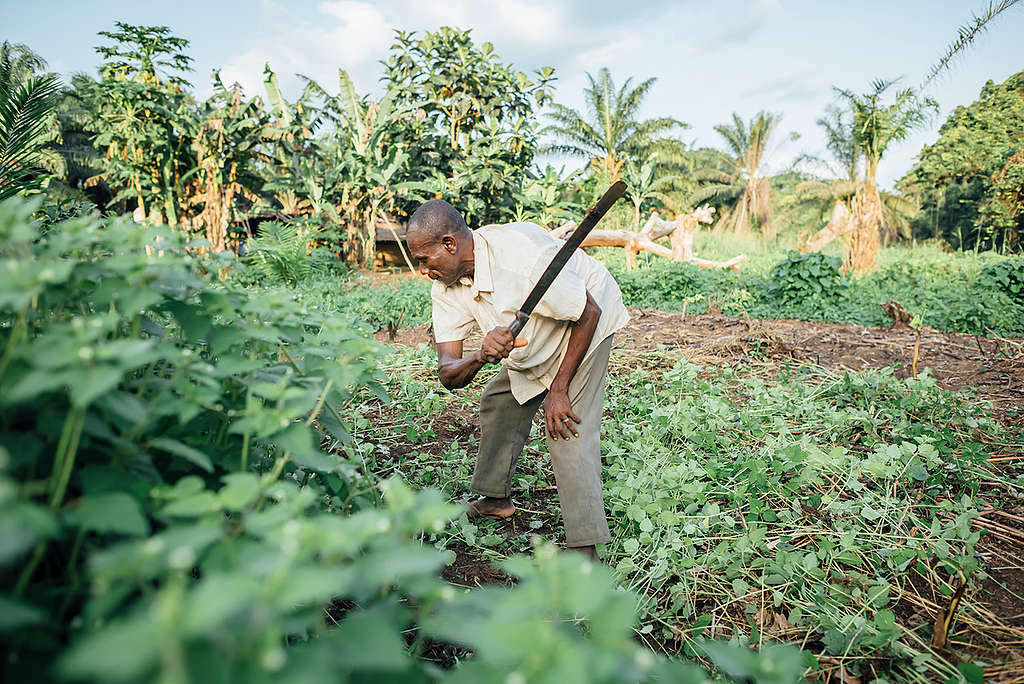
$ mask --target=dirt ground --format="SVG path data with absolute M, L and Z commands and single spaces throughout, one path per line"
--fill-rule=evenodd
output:
M 744 362 L 779 366 L 787 362 L 811 363 L 833 370 L 862 370 L 894 366 L 899 377 L 907 377 L 912 373 L 915 344 L 918 348 L 917 370 L 929 369 L 942 387 L 953 390 L 974 389 L 979 397 L 992 402 L 1000 418 L 1012 424 L 1021 425 L 1021 410 L 1024 406 L 1024 339 L 984 338 L 963 334 L 938 332 L 926 327 L 920 333 L 908 327 L 879 328 L 856 325 L 800 321 L 738 318 L 718 314 L 684 315 L 678 312 L 631 309 L 631 322 L 616 337 L 614 349 L 619 352 L 619 363 L 644 363 L 634 353 L 677 349 L 694 362 Z M 390 333 L 382 331 L 376 335 L 380 341 L 407 346 L 432 342 L 430 328 L 427 324 Z M 479 347 L 478 335 L 465 341 L 467 349 Z
M 695 363 L 754 363 L 770 375 L 788 365 L 811 363 L 833 371 L 894 367 L 898 377 L 911 376 L 917 346 L 916 370 L 928 369 L 942 388 L 973 391 L 979 401 L 991 401 L 996 417 L 1008 427 L 1024 431 L 1024 339 L 980 338 L 971 335 L 942 333 L 926 328 L 919 333 L 908 327 L 877 328 L 855 325 L 783 320 L 742 319 L 719 314 L 683 315 L 677 312 L 632 309 L 630 324 L 616 336 L 610 373 L 628 372 L 638 365 L 653 367 L 674 363 L 675 354 L 662 355 L 651 352 L 677 351 Z M 1020 636 L 1005 646 L 1015 652 L 1024 641 L 1024 572 L 1018 569 L 1024 549 L 1024 502 L 1017 499 L 998 511 L 985 511 L 976 525 L 989 531 L 977 548 L 992 571 L 974 600 L 981 600 L 993 623 Z M 558 538 L 556 497 L 553 481 L 521 495 L 542 500 L 527 506 L 531 510 L 501 523 L 497 533 L 510 536 L 528 532 L 531 521 L 540 520 L 548 538 Z M 474 549 L 456 549 L 457 561 L 443 572 L 446 580 L 467 586 L 510 581 Z M 451 433 L 449 438 L 479 435 L 474 415 L 439 416 L 434 429 Z M 430 327 L 426 325 L 376 335 L 380 341 L 401 346 L 432 342 Z M 950 637 L 959 640 L 956 647 L 981 655 L 983 634 L 967 634 L 965 630 Z M 1024 682 L 1019 662 L 1009 668 L 989 671 L 989 681 Z M 991 468 L 1019 470 L 1024 458 L 1020 453 L 995 456 Z M 466 341 L 466 349 L 479 347 L 479 335 Z

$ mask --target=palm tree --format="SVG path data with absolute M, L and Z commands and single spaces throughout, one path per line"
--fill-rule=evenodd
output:
M 714 128 L 726 142 L 727 154 L 722 160 L 724 164 L 703 170 L 700 174 L 701 180 L 708 181 L 700 186 L 693 196 L 694 205 L 708 200 L 731 206 L 722 213 L 719 226 L 732 224 L 736 234 L 748 233 L 755 220 L 764 236 L 768 238 L 774 237 L 775 229 L 771 222 L 770 178 L 759 175 L 763 164 L 770 139 L 783 115 L 761 111 L 748 124 L 735 112 L 732 123 L 719 125 Z M 797 137 L 795 133 L 790 133 L 790 139 Z
M 552 123 L 541 132 L 552 137 L 557 141 L 542 151 L 588 158 L 594 169 L 612 178 L 619 178 L 624 162 L 640 160 L 659 146 L 676 142 L 668 135 L 675 130 L 687 127 L 684 123 L 669 116 L 637 121 L 639 108 L 657 79 L 649 78 L 633 88 L 631 77 L 617 90 L 608 68 L 601 68 L 596 78 L 588 73 L 589 87 L 584 89 L 586 104 L 583 112 L 558 104 L 553 105 L 553 112 L 548 115 Z
M 853 228 L 850 206 L 858 189 L 858 179 L 861 156 L 857 142 L 853 109 L 827 105 L 824 116 L 818 119 L 817 124 L 825 131 L 826 145 L 838 167 L 825 163 L 835 178 L 828 180 L 806 180 L 797 185 L 796 192 L 799 199 L 820 205 L 823 212 L 831 205 L 833 220 L 807 244 L 807 249 L 817 252 L 835 238 Z M 916 204 L 909 198 L 880 190 L 882 213 L 880 229 L 890 239 L 900 236 L 908 237 L 912 215 L 916 210 Z
M 927 123 L 929 111 L 938 111 L 937 103 L 930 99 L 921 99 L 912 88 L 897 92 L 891 104 L 882 104 L 883 97 L 896 81 L 875 80 L 870 92 L 858 95 L 848 90 L 835 89 L 837 96 L 846 102 L 852 115 L 853 142 L 857 156 L 863 161 L 863 177 L 857 181 L 856 190 L 853 196 L 851 211 L 854 227 L 844 260 L 844 270 L 856 272 L 865 272 L 874 268 L 880 241 L 880 227 L 883 215 L 883 205 L 877 183 L 877 167 L 884 153 L 893 142 L 904 140 L 913 130 Z
M 45 60 L 24 44 L 12 44 L 8 41 L 4 41 L 0 46 L 0 90 L 9 91 L 15 87 L 22 84 L 29 78 L 46 68 L 47 64 Z
M 43 147 L 54 137 L 56 127 L 53 115 L 60 90 L 59 80 L 52 74 L 34 75 L 37 70 L 45 68 L 46 62 L 24 45 L 12 45 L 5 41 L 0 47 L 0 201 L 17 193 L 39 189 L 46 180 L 47 174 L 41 167 L 48 161 Z
M 652 165 L 647 162 L 639 166 L 632 162 L 627 162 L 622 171 L 623 178 L 627 183 L 627 193 L 633 205 L 632 230 L 639 230 L 641 210 L 644 203 L 650 199 L 656 199 L 665 204 L 671 204 L 670 198 L 666 196 L 665 191 L 678 181 L 679 177 L 675 175 L 664 175 L 656 178 Z

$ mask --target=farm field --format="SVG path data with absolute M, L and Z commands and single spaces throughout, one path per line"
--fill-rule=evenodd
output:
M 706 636 L 796 640 L 818 654 L 818 676 L 930 680 L 949 676 L 942 657 L 952 653 L 991 663 L 984 675 L 993 681 L 1014 681 L 1022 675 L 1018 647 L 1024 628 L 1024 567 L 1019 560 L 1024 537 L 1021 392 L 1024 385 L 1023 341 L 929 332 L 921 335 L 917 378 L 909 374 L 916 334 L 910 330 L 634 310 L 632 323 L 616 338 L 603 433 L 607 503 L 617 523 L 604 559 L 642 599 L 639 639 L 659 652 L 694 654 L 693 641 Z M 388 407 L 374 402 L 361 406 L 375 469 L 442 490 L 454 501 L 466 498 L 478 430 L 474 413 L 483 380 L 456 394 L 433 388 L 433 354 L 422 347 L 430 332 L 424 325 L 376 337 L 394 346 Z M 559 542 L 560 511 L 539 423 L 515 478 L 520 513 L 508 521 L 455 522 L 433 542 L 457 553 L 444 577 L 466 587 L 510 582 L 494 563 L 508 554 L 527 552 L 541 539 Z M 949 608 L 970 573 L 976 580 L 962 595 L 941 647 L 933 652 L 937 616 Z
M 1024 74 L 1012 35 L 1024 35 L 1024 0 L 916 3 L 895 13 L 887 4 L 766 0 L 632 5 L 528 0 L 436 4 L 398 0 L 181 4 L 12 5 L 0 41 L 0 681 L 101 684 L 1024 684 Z

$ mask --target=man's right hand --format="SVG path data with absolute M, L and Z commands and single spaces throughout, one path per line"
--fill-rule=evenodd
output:
M 499 326 L 488 332 L 483 341 L 479 352 L 481 360 L 485 363 L 498 363 L 502 359 L 507 358 L 514 348 L 515 340 L 508 326 Z

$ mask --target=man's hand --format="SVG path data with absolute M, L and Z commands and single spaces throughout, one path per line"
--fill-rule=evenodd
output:
M 502 359 L 507 358 L 514 348 L 523 346 L 527 343 L 522 340 L 515 340 L 508 326 L 499 326 L 488 332 L 483 341 L 479 352 L 481 360 L 485 363 L 499 363 Z
M 544 401 L 544 412 L 547 430 L 549 435 L 556 440 L 560 438 L 567 440 L 573 436 L 578 437 L 579 435 L 574 424 L 582 424 L 581 420 L 573 411 L 567 391 L 559 389 L 552 388 L 548 393 Z

